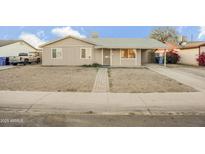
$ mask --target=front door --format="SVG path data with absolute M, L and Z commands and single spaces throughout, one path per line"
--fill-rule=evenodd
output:
M 110 65 L 110 50 L 108 49 L 103 49 L 103 65 Z

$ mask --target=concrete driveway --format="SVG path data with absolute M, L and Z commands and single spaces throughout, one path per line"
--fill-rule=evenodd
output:
M 205 72 L 205 69 L 202 69 L 202 71 L 199 67 L 197 71 L 197 69 L 198 68 L 193 68 L 187 69 L 183 67 L 179 68 L 178 67 L 172 68 L 170 68 L 153 64 L 149 65 L 146 66 L 153 71 L 154 71 L 161 74 L 178 81 L 184 84 L 192 87 L 199 91 L 205 92 L 205 77 L 201 74 Z M 199 76 L 199 71 L 200 73 L 201 71 L 200 75 Z

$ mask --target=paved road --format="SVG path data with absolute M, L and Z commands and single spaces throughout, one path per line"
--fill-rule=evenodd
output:
M 154 127 L 183 127 L 193 127 L 191 126 L 200 127 L 205 127 L 205 115 L 166 115 L 162 116 L 156 115 L 132 115 L 134 114 L 126 115 L 107 115 L 85 114 L 46 114 L 24 113 L 4 113 L 0 112 L 0 118 L 6 118 L 0 121 L 0 126 L 28 126 L 32 127 L 39 126 L 43 127 L 45 126 L 49 127 L 53 126 L 58 127 L 56 126 L 83 127 L 132 127 L 136 126 L 147 127 L 145 126 Z

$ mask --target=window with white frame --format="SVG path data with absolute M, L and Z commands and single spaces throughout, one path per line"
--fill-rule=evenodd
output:
M 61 59 L 62 57 L 62 48 L 52 48 L 51 51 L 51 57 L 54 59 Z
M 80 51 L 80 59 L 91 59 L 92 57 L 92 49 L 90 48 L 81 48 Z
M 136 50 L 134 49 L 121 49 L 121 58 L 136 58 Z

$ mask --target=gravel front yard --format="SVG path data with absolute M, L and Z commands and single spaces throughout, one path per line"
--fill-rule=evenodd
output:
M 44 67 L 37 65 L 33 66 L 19 66 L 15 68 L 0 71 L 0 90 L 24 91 L 72 91 L 89 92 L 92 90 L 96 75 L 98 69 L 94 68 L 78 67 Z
M 112 92 L 137 93 L 141 93 L 162 92 L 190 92 L 197 91 L 191 87 L 185 85 L 174 80 L 164 76 L 145 68 L 111 68 L 113 69 L 109 69 L 110 90 Z

